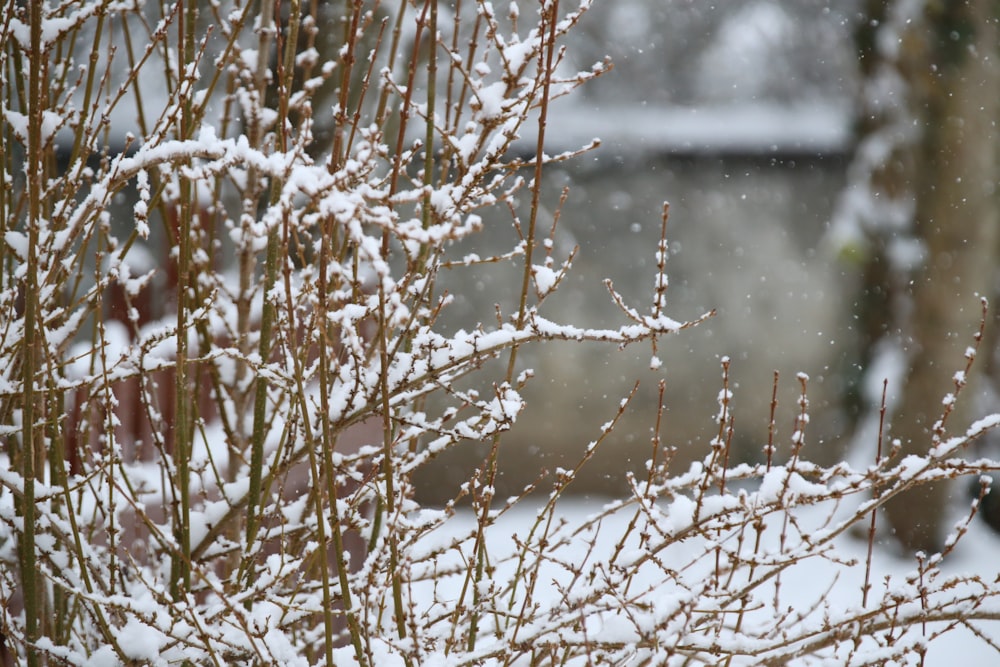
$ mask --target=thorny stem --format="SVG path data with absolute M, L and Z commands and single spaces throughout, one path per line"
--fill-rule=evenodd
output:
M 89 66 L 87 70 L 87 80 L 84 86 L 84 97 L 81 108 L 86 110 L 90 108 L 92 96 L 94 92 L 94 80 L 97 70 L 100 44 L 99 40 L 94 40 L 89 57 Z M 74 165 L 79 160 L 85 145 L 84 138 L 87 134 L 81 129 L 75 136 L 69 164 Z M 103 33 L 105 16 L 103 12 L 98 15 L 98 20 L 95 30 L 95 34 L 99 35 Z M 127 53 L 131 56 L 131 49 L 126 49 Z
M 956 373 L 953 377 L 954 393 L 943 400 L 943 408 L 941 416 L 933 426 L 931 442 L 931 446 L 935 447 L 941 443 L 946 434 L 946 424 L 955 407 L 957 399 L 966 385 L 975 359 L 984 336 L 989 306 L 988 300 L 984 297 L 980 297 L 981 316 L 979 327 L 973 335 L 973 345 L 966 349 L 964 356 L 966 363 L 962 372 Z
M 267 397 L 268 383 L 264 375 L 258 373 L 254 385 L 253 422 L 250 443 L 249 487 L 247 497 L 246 528 L 241 578 L 250 586 L 254 577 L 253 553 L 259 524 L 258 504 L 263 502 L 262 493 L 262 478 L 264 462 L 264 442 L 268 428 Z M 265 363 L 270 359 L 275 312 L 274 304 L 269 294 L 276 281 L 277 259 L 279 240 L 277 227 L 272 227 L 268 232 L 265 258 L 263 299 L 258 348 L 260 363 Z M 261 0 L 261 19 L 260 50 L 258 54 L 258 69 L 255 79 L 259 104 L 263 105 L 266 81 L 266 63 L 270 55 L 272 38 L 275 30 L 273 0 Z M 252 272 L 250 248 L 244 248 L 249 266 L 244 265 L 241 277 L 247 285 L 247 290 L 241 293 L 248 309 L 249 282 Z M 272 193 L 277 194 L 277 183 L 272 183 Z M 252 124 L 258 123 L 260 119 L 251 119 Z M 249 320 L 243 324 L 249 329 Z M 241 330 L 241 336 L 245 336 L 245 330 Z M 293 12 L 293 21 L 298 19 Z M 256 184 L 251 183 L 251 188 L 255 188 Z
M 721 361 L 723 382 L 722 390 L 719 397 L 720 410 L 718 418 L 718 433 L 712 443 L 712 459 L 707 471 L 705 480 L 699 491 L 696 514 L 696 520 L 701 508 L 705 493 L 708 489 L 708 473 L 720 473 L 719 488 L 720 495 L 725 493 L 726 474 L 728 467 L 729 451 L 733 434 L 732 418 L 731 414 L 730 367 L 731 363 L 729 357 L 724 357 Z M 713 577 L 714 585 L 717 590 L 720 586 L 721 569 L 721 545 L 717 545 L 715 549 L 715 565 Z M 720 624 L 718 629 L 721 633 L 723 618 L 719 618 Z M 721 526 L 719 530 L 721 538 Z
M 773 463 L 775 424 L 775 415 L 778 401 L 777 397 L 779 373 L 776 369 L 773 374 L 772 395 L 770 405 L 770 414 L 768 428 L 768 441 L 765 447 L 766 457 L 766 472 L 770 472 Z M 753 521 L 754 539 L 754 544 L 752 552 L 755 556 L 760 553 L 764 530 L 764 523 L 761 518 L 757 518 Z M 737 634 L 741 631 L 749 601 L 747 596 L 741 596 L 740 605 L 734 629 Z M 746 582 L 748 586 L 755 580 L 758 559 L 754 558 L 749 565 Z M 731 664 L 731 655 L 727 660 L 726 665 Z
M 357 36 L 359 24 L 363 8 L 361 0 L 354 0 L 350 20 L 344 22 L 343 46 L 343 53 L 341 57 L 341 77 L 338 102 L 335 112 L 333 142 L 328 167 L 331 173 L 339 169 L 347 157 L 346 153 L 348 149 L 344 144 L 344 129 L 347 125 L 348 113 L 348 107 L 351 89 L 351 78 L 356 60 Z
M 333 342 L 327 315 L 329 292 L 327 268 L 332 252 L 329 232 L 322 237 L 318 280 L 320 296 L 318 307 L 319 348 L 319 375 L 322 434 L 323 473 L 326 483 L 332 521 L 331 529 L 342 603 L 357 661 L 362 666 L 369 664 L 362 646 L 362 636 L 348 579 L 348 565 L 343 538 L 343 522 L 337 486 L 337 475 L 333 459 L 336 442 L 336 436 L 331 425 L 329 398 L 332 371 L 329 351 Z M 329 614 L 331 598 L 326 563 L 319 565 L 323 571 L 326 633 L 332 634 L 332 619 Z M 326 521 L 322 515 L 322 503 L 317 499 L 317 525 L 321 525 Z M 327 641 L 327 665 L 333 665 L 332 643 Z M 305 391 L 299 386 L 300 400 L 304 403 L 306 399 Z M 309 453 L 311 462 L 315 456 L 310 438 Z M 308 423 L 308 414 L 303 404 L 304 421 Z M 316 465 L 312 462 L 311 466 L 315 471 Z
M 263 447 L 268 424 L 267 399 L 268 382 L 263 374 L 257 376 L 255 386 L 251 448 L 249 487 L 247 498 L 246 545 L 248 560 L 244 567 L 248 586 L 252 580 L 254 568 L 249 562 L 259 526 L 258 505 L 262 500 L 262 478 L 264 462 Z M 270 357 L 275 313 L 275 307 L 268 295 L 276 282 L 277 253 L 279 244 L 277 227 L 268 231 L 265 265 L 265 287 L 263 295 L 263 309 L 261 318 L 259 350 L 260 358 L 265 361 Z
M 181 178 L 178 222 L 177 295 L 177 348 L 175 365 L 174 400 L 174 452 L 177 468 L 176 491 L 179 495 L 179 513 L 175 518 L 175 536 L 180 550 L 172 557 L 171 580 L 171 595 L 178 602 L 190 588 L 190 462 L 191 454 L 190 403 L 187 373 L 187 323 L 190 273 L 192 221 L 194 215 L 195 197 L 189 179 Z M 183 3 L 179 4 L 178 39 L 183 56 L 180 61 L 179 82 L 181 86 L 194 78 L 194 72 L 188 72 L 188 67 L 195 67 L 194 48 L 197 11 L 195 3 Z M 187 139 L 193 134 L 192 99 L 188 94 L 183 101 L 178 132 L 181 139 Z
M 666 264 L 668 256 L 668 246 L 666 237 L 670 206 L 669 202 L 664 202 L 662 206 L 661 221 L 661 229 L 658 253 L 656 258 L 657 262 L 657 279 L 654 292 L 654 315 L 658 317 L 664 314 L 666 306 L 666 295 L 669 284 L 666 269 Z M 656 343 L 654 338 L 653 349 L 654 356 L 656 353 Z
M 797 377 L 800 383 L 799 412 L 795 419 L 795 427 L 791 437 L 792 455 L 787 467 L 790 474 L 794 471 L 798 463 L 801 450 L 805 442 L 805 430 L 809 419 L 808 410 L 809 405 L 807 392 L 808 376 L 804 373 L 798 373 Z M 782 520 L 782 527 L 779 538 L 779 551 L 783 553 L 786 549 L 787 531 L 790 520 L 789 512 L 784 512 Z M 782 580 L 780 571 L 775 577 L 774 596 L 774 604 L 777 609 L 780 597 Z M 788 498 L 791 475 L 787 474 L 784 479 L 780 493 L 780 498 Z
M 337 477 L 333 457 L 337 439 L 329 418 L 322 420 L 322 462 L 318 462 L 316 458 L 303 378 L 303 360 L 296 353 L 290 353 L 293 364 L 299 406 L 308 449 L 310 473 L 314 480 L 326 479 L 327 494 L 332 520 L 332 538 L 344 612 L 358 664 L 366 665 L 361 633 L 348 580 L 349 567 L 344 543 Z M 323 413 L 329 416 L 329 403 L 330 365 L 329 352 L 335 344 L 328 324 L 327 313 L 329 288 L 327 270 L 332 252 L 332 230 L 326 229 L 322 237 L 319 272 L 319 290 L 321 297 L 318 301 L 320 371 L 319 376 L 321 402 Z M 288 105 L 300 20 L 299 0 L 293 0 L 285 57 L 282 66 L 282 87 L 279 102 L 281 109 L 279 116 L 284 122 L 288 115 Z M 324 643 L 324 658 L 329 667 L 335 665 L 333 651 L 335 646 L 333 619 L 334 599 L 332 593 L 329 568 L 325 562 L 319 565 L 323 593 Z M 326 522 L 323 516 L 325 509 L 322 493 L 313 493 L 318 543 L 323 546 L 318 552 L 324 556 L 327 552 Z M 290 278 L 289 264 L 285 261 L 283 274 L 290 334 L 293 338 L 297 335 L 295 323 L 295 308 L 291 300 L 293 289 Z M 275 237 L 273 245 L 287 254 L 289 221 L 286 216 L 282 224 L 283 236 L 281 242 Z M 267 295 L 277 278 L 270 279 L 272 240 L 269 235 L 267 281 L 271 286 L 264 288 Z M 271 305 L 271 320 L 277 317 L 276 307 Z
M 288 354 L 292 362 L 295 386 L 294 404 L 299 411 L 305 442 L 310 443 L 307 447 L 309 471 L 312 480 L 333 479 L 335 474 L 332 457 L 334 439 L 328 418 L 322 421 L 323 460 L 319 461 L 316 456 L 315 437 L 309 413 L 308 401 L 304 378 L 304 359 L 290 350 Z M 345 614 L 358 663 L 365 665 L 360 633 L 349 587 L 346 581 L 346 567 L 343 542 L 340 533 L 339 500 L 335 482 L 328 485 L 329 504 L 334 519 L 333 538 Z M 324 561 L 318 565 L 322 588 L 324 635 L 324 657 L 328 667 L 334 666 L 334 613 L 335 601 L 332 590 L 330 569 Z M 328 412 L 329 366 L 328 354 L 329 328 L 321 325 L 318 329 L 320 362 L 319 375 L 323 413 Z M 285 315 L 288 319 L 289 345 L 294 345 L 299 328 L 293 296 L 293 289 L 290 264 L 284 261 L 282 274 L 286 301 Z M 315 491 L 310 494 L 316 518 L 316 535 L 320 554 L 326 555 L 327 523 L 323 518 L 326 511 L 323 494 Z M 324 234 L 318 276 L 321 295 L 327 293 L 327 260 L 330 253 L 328 234 Z M 290 245 L 289 233 L 290 225 L 287 218 L 283 221 L 281 246 L 287 251 Z M 318 300 L 318 323 L 326 322 L 327 300 L 322 298 Z
M 386 489 L 385 496 L 385 512 L 391 517 L 395 516 L 396 509 L 394 469 L 393 434 L 388 377 L 389 360 L 388 347 L 389 324 L 387 316 L 388 306 L 384 288 L 380 282 L 379 295 L 379 355 L 381 366 L 379 377 L 383 426 L 383 464 Z M 395 612 L 397 632 L 400 638 L 404 638 L 406 634 L 405 618 L 402 600 L 402 584 L 398 567 L 398 546 L 395 533 L 391 533 L 389 537 L 390 567 L 392 574 L 393 602 Z
M 427 230 L 431 222 L 430 188 L 433 183 L 434 155 L 436 80 L 437 74 L 438 0 L 426 0 L 417 25 L 418 32 L 414 42 L 414 56 L 410 67 L 417 61 L 416 55 L 422 39 L 427 39 L 428 57 L 427 73 L 428 77 L 425 128 L 425 156 L 423 180 L 426 192 L 422 202 L 422 227 Z M 379 296 L 380 323 L 379 350 L 381 365 L 380 375 L 383 421 L 383 443 L 386 486 L 386 501 L 385 510 L 391 518 L 396 513 L 394 472 L 393 433 L 389 400 L 388 377 L 389 358 L 388 323 L 385 319 L 387 304 L 385 300 L 385 292 L 380 285 Z M 392 587 L 394 614 L 398 638 L 403 639 L 407 636 L 406 622 L 407 616 L 404 606 L 402 574 L 399 570 L 399 546 L 395 534 L 391 534 L 389 542 L 389 565 L 392 572 Z M 422 243 L 414 271 L 418 275 L 425 273 L 430 246 Z M 408 655 L 404 660 L 408 666 L 412 663 Z
M 647 491 L 652 487 L 655 475 L 659 472 L 659 465 L 658 460 L 662 443 L 662 439 L 663 419 L 666 407 L 664 399 L 666 386 L 666 380 L 661 378 L 658 383 L 657 408 L 653 433 L 650 440 L 651 450 L 651 455 L 647 475 L 647 480 L 646 487 Z
M 767 469 L 769 472 L 773 463 L 773 458 L 775 451 L 774 439 L 776 430 L 776 414 L 778 403 L 777 399 L 779 379 L 779 371 L 775 370 L 773 374 L 772 393 L 770 404 L 770 408 L 768 428 L 768 438 L 765 450 Z
M 334 461 L 337 438 L 331 420 L 329 396 L 334 377 L 330 353 L 336 343 L 328 315 L 332 290 L 328 270 L 334 259 L 335 219 L 329 216 L 322 221 L 318 273 L 317 325 L 319 336 L 319 363 L 318 372 L 321 425 L 322 478 L 326 480 L 326 489 L 332 522 L 331 532 L 341 600 L 356 660 L 363 667 L 370 664 L 363 645 L 364 641 L 348 577 L 349 565 L 343 538 L 344 522 L 339 495 L 337 473 Z M 352 19 L 345 27 L 344 37 L 348 44 L 348 53 L 344 56 L 338 112 L 335 121 L 334 146 L 328 167 L 333 172 L 342 162 L 340 139 L 344 123 L 353 53 L 354 34 L 359 8 L 356 2 Z M 319 567 L 323 569 L 324 619 L 326 636 L 332 635 L 331 596 L 328 568 L 322 562 Z M 334 665 L 331 641 L 326 642 L 327 665 Z M 317 524 L 324 523 L 322 503 L 317 499 Z M 300 389 L 301 401 L 306 401 L 305 389 Z M 310 440 L 310 461 L 315 458 Z M 303 413 L 308 422 L 308 413 L 304 404 Z M 313 462 L 310 466 L 315 470 L 317 465 Z
M 430 190 L 434 181 L 433 177 L 435 163 L 434 148 L 435 126 L 435 105 L 437 93 L 437 76 L 438 2 L 434 0 L 429 0 L 430 12 L 428 34 L 427 94 L 425 128 L 425 140 L 424 182 L 425 192 L 422 202 L 422 225 L 424 229 L 430 228 L 432 211 Z M 416 268 L 417 274 L 421 274 L 425 271 L 431 244 L 424 243 L 421 247 Z
M 252 164 L 248 170 L 246 190 L 243 195 L 243 215 L 240 221 L 241 231 L 241 241 L 238 252 L 239 274 L 239 292 L 237 304 L 237 331 L 239 350 L 244 355 L 251 353 L 251 313 L 256 265 L 256 254 L 253 247 L 253 233 L 251 223 L 257 213 L 261 189 L 260 177 L 256 168 Z M 261 0 L 260 7 L 256 67 L 252 74 L 251 102 L 254 106 L 245 121 L 247 137 L 251 146 L 263 150 L 264 132 L 262 125 L 262 115 L 268 84 L 268 69 L 274 34 L 274 0 Z M 227 477 L 232 481 L 237 471 L 237 461 L 243 458 L 248 436 L 252 459 L 264 415 L 259 414 L 256 394 L 253 399 L 252 422 L 249 435 L 244 420 L 250 400 L 250 388 L 244 386 L 248 370 L 245 363 L 238 363 L 236 370 L 236 382 L 238 394 L 236 409 L 237 430 L 242 441 L 230 444 L 230 463 Z M 253 508 L 248 506 L 247 527 L 252 522 Z
M 731 395 L 729 382 L 730 358 L 727 356 L 722 358 L 720 362 L 722 370 L 722 388 L 718 397 L 719 411 L 716 419 L 718 430 L 716 435 L 711 442 L 712 449 L 710 463 L 706 466 L 698 488 L 694 518 L 695 523 L 699 522 L 705 494 L 710 487 L 710 478 L 720 468 L 720 458 L 723 452 L 726 430 L 730 420 L 730 409 Z
M 531 188 L 532 193 L 528 228 L 524 236 L 524 265 L 516 325 L 519 329 L 524 327 L 528 313 L 528 302 L 533 264 L 536 231 L 541 196 L 543 159 L 548 116 L 550 91 L 555 49 L 555 41 L 559 2 L 554 0 L 544 8 L 543 20 L 549 32 L 544 48 L 539 54 L 539 68 L 542 81 L 542 92 L 540 104 L 533 180 Z M 486 473 L 488 494 L 483 500 L 474 547 L 475 559 L 475 570 L 472 585 L 472 613 L 469 625 L 467 649 L 474 649 L 478 635 L 480 595 L 479 584 L 484 576 L 486 556 L 485 532 L 497 470 L 500 437 L 498 433 L 494 437 L 488 460 Z M 506 376 L 506 384 L 512 383 L 516 367 L 518 345 L 511 345 Z M 465 596 L 466 591 L 464 586 L 460 600 Z
M 396 13 L 396 22 L 393 29 L 388 59 L 387 71 L 391 73 L 395 68 L 395 61 L 400 50 L 400 43 L 404 19 L 408 5 L 408 0 L 400 0 Z M 374 116 L 376 125 L 380 127 L 385 126 L 388 101 L 390 96 L 391 87 L 387 82 L 383 82 Z
M 22 471 L 24 494 L 21 508 L 23 515 L 23 531 L 19 547 L 20 568 L 24 595 L 25 628 L 28 667 L 40 665 L 40 657 L 35 647 L 40 635 L 41 607 L 41 593 L 37 579 L 35 532 L 35 474 L 36 443 L 35 406 L 36 322 L 38 307 L 38 246 L 42 212 L 43 167 L 41 130 L 44 110 L 43 81 L 47 51 L 43 52 L 41 39 L 42 3 L 33 1 L 30 5 L 30 20 L 31 64 L 29 78 L 28 194 L 29 200 L 27 266 L 24 288 L 24 334 L 22 360 L 23 399 L 22 408 Z
M 390 352 L 389 347 L 390 325 L 385 280 L 378 279 L 378 314 L 377 351 L 380 365 L 379 376 L 379 387 L 382 427 L 382 474 L 385 481 L 385 498 L 379 498 L 376 511 L 394 518 L 396 513 L 395 458 L 393 449 L 394 433 L 390 400 L 389 376 Z M 436 4 L 436 0 L 426 0 L 421 18 L 416 21 L 416 33 L 414 37 L 414 54 L 409 67 L 407 90 L 403 100 L 397 142 L 397 149 L 390 179 L 390 194 L 395 193 L 402 170 L 401 156 L 405 133 L 406 121 L 412 101 L 413 84 L 416 72 L 416 61 L 429 4 Z M 406 637 L 406 621 L 402 592 L 402 576 L 399 571 L 398 540 L 394 531 L 388 535 L 389 545 L 389 566 L 392 573 L 392 595 L 397 634 L 401 639 Z M 382 235 L 381 255 L 387 258 L 390 254 L 390 234 L 386 229 Z M 426 150 L 433 151 L 429 145 Z
M 767 460 L 766 471 L 770 471 L 772 463 L 774 448 L 773 443 L 775 424 L 775 413 L 777 405 L 777 391 L 779 375 L 775 370 L 772 387 L 772 396 L 770 404 L 770 419 L 768 427 L 768 442 L 765 448 Z M 754 536 L 754 544 L 752 552 L 755 556 L 760 553 L 764 529 L 763 519 L 758 518 L 753 522 Z M 748 596 L 741 596 L 734 630 L 737 634 L 741 631 L 747 610 L 749 601 Z M 750 563 L 747 574 L 746 584 L 750 586 L 754 581 L 757 568 L 757 562 L 755 557 Z M 730 573 L 727 589 L 729 588 L 736 573 L 734 568 Z M 727 667 L 731 664 L 733 656 L 728 656 L 725 663 Z M 741 528 L 740 535 L 740 542 L 741 546 L 744 532 Z M 730 441 L 734 430 L 730 428 L 729 437 Z M 723 472 L 728 469 L 728 455 L 727 464 Z M 727 441 L 727 455 L 728 451 L 729 441 Z M 724 480 L 720 484 L 724 485 Z
M 877 508 L 872 508 L 868 533 L 865 575 L 862 590 L 862 608 L 866 608 L 869 593 L 871 588 L 870 579 L 876 530 Z M 887 395 L 888 379 L 884 379 L 879 412 L 879 424 L 877 436 L 875 464 L 876 468 L 881 465 L 885 420 L 887 409 Z
M 447 67 L 447 80 L 445 84 L 444 117 L 443 125 L 453 132 L 454 128 L 453 121 L 457 122 L 459 117 L 454 98 L 456 94 L 455 87 L 455 76 L 458 71 L 456 67 Z M 461 30 L 461 21 L 462 15 L 461 0 L 455 0 L 453 8 L 452 40 L 450 46 L 450 51 L 455 54 L 459 53 L 459 37 Z M 443 170 L 441 177 L 442 181 L 448 176 Z M 466 62 L 472 62 L 470 57 Z
M 236 301 L 236 330 L 237 344 L 241 355 L 249 356 L 251 349 L 253 287 L 257 261 L 253 246 L 253 233 L 250 227 L 259 205 L 260 191 L 260 179 L 257 168 L 251 165 L 247 172 L 247 185 L 243 194 L 243 215 L 240 220 L 241 239 L 237 251 L 237 264 L 239 276 L 239 291 Z M 253 148 L 263 149 L 264 130 L 261 126 L 261 112 L 267 92 L 268 68 L 274 34 L 274 0 L 261 0 L 258 19 L 260 23 L 257 39 L 257 65 L 252 74 L 249 99 L 254 106 L 243 121 L 247 139 Z M 253 382 L 247 382 L 248 369 L 246 362 L 236 363 L 236 395 L 234 408 L 238 440 L 230 443 L 228 481 L 234 481 L 238 472 L 238 462 L 242 460 L 256 428 L 256 406 L 251 405 L 252 390 L 256 388 Z M 254 2 L 247 3 L 236 27 L 242 27 Z M 253 421 L 247 426 L 248 414 Z M 221 68 L 225 61 L 220 61 Z
M 376 59 L 371 56 L 368 68 L 365 73 L 361 81 L 360 87 L 360 91 L 351 124 L 350 133 L 345 150 L 349 154 L 354 144 L 356 136 L 362 126 L 362 112 L 365 107 L 365 102 L 373 76 L 376 63 Z M 372 52 L 373 55 L 379 51 L 383 40 L 386 22 L 382 21 L 379 25 L 379 30 L 376 39 L 376 44 Z

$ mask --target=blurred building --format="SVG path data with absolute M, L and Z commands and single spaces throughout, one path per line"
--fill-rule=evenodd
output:
M 786 454 L 798 406 L 799 372 L 807 374 L 813 419 L 806 434 L 813 459 L 829 461 L 842 454 L 858 377 L 851 303 L 858 279 L 852 267 L 841 262 L 824 239 L 841 189 L 851 145 L 857 62 L 852 43 L 853 3 L 737 1 L 715 5 L 687 0 L 624 0 L 594 4 L 568 54 L 573 68 L 585 70 L 608 54 L 615 69 L 553 108 L 547 136 L 548 153 L 577 148 L 599 136 L 602 147 L 548 173 L 548 206 L 557 204 L 562 187 L 570 187 L 556 237 L 556 260 L 580 246 L 571 277 L 543 310 L 549 317 L 597 327 L 623 321 L 601 284 L 605 277 L 640 310 L 649 306 L 656 270 L 655 253 L 663 202 L 670 202 L 669 315 L 683 321 L 715 308 L 716 318 L 663 342 L 660 369 L 650 370 L 650 348 L 614 352 L 599 346 L 560 344 L 525 352 L 522 362 L 538 372 L 527 392 L 528 407 L 501 454 L 501 494 L 514 492 L 537 477 L 539 468 L 572 467 L 639 378 L 641 386 L 620 426 L 580 477 L 577 492 L 608 493 L 622 490 L 625 470 L 641 471 L 649 453 L 660 378 L 666 381 L 663 445 L 677 447 L 677 467 L 705 456 L 718 428 L 721 357 L 730 357 L 734 458 L 760 461 L 767 440 L 774 371 L 780 371 L 776 445 Z M 478 288 L 482 299 L 458 303 L 456 316 L 493 320 L 493 303 L 507 304 L 504 276 L 486 274 Z M 470 446 L 429 474 L 462 477 L 483 453 Z M 509 247 L 512 233 L 500 214 L 480 244 Z M 525 152 L 531 152 L 535 137 L 525 134 Z

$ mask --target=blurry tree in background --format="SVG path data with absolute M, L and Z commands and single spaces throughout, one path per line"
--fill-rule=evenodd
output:
M 996 4 L 985 0 L 921 3 L 868 0 L 866 20 L 858 24 L 856 38 L 863 79 L 859 126 L 862 135 L 843 202 L 840 231 L 851 230 L 841 247 L 861 259 L 865 272 L 864 291 L 858 302 L 867 347 L 862 364 L 880 390 L 885 358 L 902 353 L 899 399 L 893 411 L 891 435 L 899 440 L 900 455 L 924 454 L 944 435 L 949 424 L 961 429 L 966 420 L 956 413 L 939 422 L 951 399 L 940 394 L 961 361 L 969 335 L 978 322 L 979 297 L 995 294 L 998 214 L 996 209 L 998 92 L 1000 81 Z M 947 484 L 918 488 L 887 503 L 887 517 L 896 536 L 905 548 L 932 551 L 940 547 L 950 494 Z M 950 380 L 956 385 L 974 380 L 959 374 Z M 980 378 L 990 363 L 977 363 Z M 869 390 L 870 408 L 879 399 Z

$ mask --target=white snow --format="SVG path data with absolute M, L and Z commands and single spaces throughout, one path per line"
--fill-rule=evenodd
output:
M 118 642 L 124 654 L 131 659 L 139 661 L 157 661 L 160 656 L 160 650 L 166 642 L 167 638 L 157 629 L 140 623 L 137 618 L 133 617 L 127 621 L 118 634 Z
M 531 271 L 537 292 L 541 295 L 545 295 L 552 291 L 560 275 L 550 267 L 542 265 L 533 265 Z
M 866 610 L 861 606 L 868 542 L 847 532 L 836 539 L 826 557 L 804 558 L 753 594 L 751 607 L 762 611 L 747 616 L 751 623 L 767 623 L 792 610 L 802 618 L 788 627 L 789 635 L 812 632 L 834 619 L 863 618 Z M 630 591 L 650 589 L 646 598 L 654 607 L 635 615 L 647 631 L 656 629 L 685 605 L 686 587 L 698 588 L 711 573 L 714 563 L 712 544 L 700 536 L 676 543 L 659 556 L 678 570 L 670 580 L 653 567 L 631 581 Z M 618 537 L 624 534 L 635 512 L 619 511 L 603 517 L 595 549 L 589 543 L 593 533 L 581 533 L 544 559 L 536 578 L 546 604 L 557 605 L 565 592 L 562 586 L 576 581 L 567 591 L 582 602 L 593 590 L 571 576 L 566 567 L 575 566 L 584 571 L 614 554 Z M 950 628 L 940 624 L 917 625 L 896 631 L 897 639 L 916 646 L 925 643 L 928 649 L 923 667 L 951 667 L 957 655 L 965 665 L 993 665 L 997 655 L 986 640 L 1000 640 L 1000 621 L 974 623 L 975 631 L 961 624 Z M 952 554 L 945 558 L 941 570 L 942 577 L 977 577 L 985 583 L 996 578 L 996 553 L 1000 552 L 1000 538 L 977 520 Z M 913 585 L 917 561 L 894 555 L 880 544 L 874 551 L 871 562 L 869 604 L 887 594 L 905 594 L 919 601 Z M 524 502 L 504 514 L 486 533 L 492 556 L 499 563 L 501 554 L 516 554 L 516 537 L 527 537 L 538 519 L 539 506 Z M 411 597 L 430 610 L 459 599 L 463 578 L 455 575 L 415 584 Z M 595 641 L 636 641 L 636 625 L 615 615 L 589 614 L 586 636 Z M 600 502 L 579 500 L 561 504 L 556 516 L 567 523 L 559 535 L 570 535 L 602 509 Z M 845 649 L 826 653 L 826 662 L 814 658 L 790 659 L 783 663 L 789 667 L 819 664 L 844 665 L 875 658 L 885 649 L 868 640 L 848 664 Z M 693 502 L 679 498 L 663 508 L 658 529 L 670 533 L 689 527 L 694 511 Z M 442 545 L 469 533 L 476 522 L 470 512 L 460 511 L 436 531 L 435 544 Z M 826 525 L 834 506 L 824 503 L 794 510 L 795 521 L 801 530 Z M 763 534 L 762 553 L 779 550 L 780 531 L 771 526 Z M 513 575 L 516 561 L 503 561 L 494 577 L 503 585 Z M 722 642 L 728 647 L 751 651 L 761 648 L 754 642 L 733 637 L 733 642 Z M 622 552 L 618 562 L 640 562 L 643 551 Z M 758 662 L 746 656 L 731 663 L 748 667 Z M 966 585 L 947 595 L 955 599 L 970 592 Z M 916 653 L 908 661 L 896 664 L 918 665 Z M 697 643 L 697 637 L 678 638 L 682 643 Z M 664 646 L 663 664 L 678 665 L 682 662 L 667 660 Z M 707 609 L 711 602 L 705 598 L 698 603 Z M 780 599 L 780 611 L 771 606 Z M 708 647 L 714 635 L 708 634 Z

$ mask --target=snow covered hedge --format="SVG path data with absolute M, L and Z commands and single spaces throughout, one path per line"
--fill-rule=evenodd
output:
M 619 329 L 599 329 L 546 319 L 544 302 L 568 273 L 572 258 L 554 255 L 554 221 L 540 214 L 543 167 L 572 157 L 544 152 L 549 103 L 606 70 L 567 71 L 565 41 L 588 7 L 547 0 L 520 14 L 515 2 L 497 10 L 490 2 L 160 2 L 7 3 L 0 25 L 3 102 L 0 276 L 0 624 L 5 658 L 40 664 L 588 664 L 592 663 L 779 664 L 816 654 L 859 665 L 920 655 L 933 635 L 926 622 L 972 623 L 1000 615 L 996 582 L 940 576 L 940 556 L 924 556 L 911 578 L 880 583 L 838 557 L 833 542 L 854 525 L 867 525 L 877 504 L 920 481 L 989 470 L 992 462 L 962 462 L 960 449 L 998 421 L 987 418 L 954 439 L 936 431 L 927 456 L 894 461 L 887 452 L 866 469 L 815 467 L 804 459 L 807 404 L 804 394 L 790 456 L 768 455 L 766 465 L 729 467 L 729 387 L 720 394 L 719 431 L 700 466 L 671 471 L 669 437 L 655 425 L 647 477 L 631 479 L 633 494 L 572 525 L 561 521 L 559 503 L 575 472 L 561 470 L 527 532 L 498 545 L 492 528 L 519 503 L 492 498 L 497 455 L 523 404 L 518 392 L 533 376 L 517 359 L 521 346 L 559 340 L 651 345 L 655 368 L 658 338 L 691 326 L 667 317 L 666 242 L 660 237 L 648 304 L 629 304 L 607 287 L 622 315 Z M 455 331 L 440 322 L 453 298 L 438 281 L 448 271 L 451 285 L 472 285 L 485 263 L 519 266 L 513 309 Z M 491 443 L 491 454 L 445 509 L 422 508 L 413 501 L 412 474 L 434 456 L 469 439 Z M 782 577 L 813 558 L 866 575 L 853 604 L 790 609 L 782 601 Z M 484 207 L 511 211 L 512 246 L 490 257 L 457 253 L 456 243 L 480 232 Z M 529 123 L 539 140 L 528 157 L 511 149 Z M 580 466 L 613 431 L 615 416 L 582 452 Z M 796 507 L 823 507 L 819 526 L 804 526 Z M 531 200 L 528 218 L 516 215 L 515 197 Z M 457 531 L 455 512 L 476 520 Z

